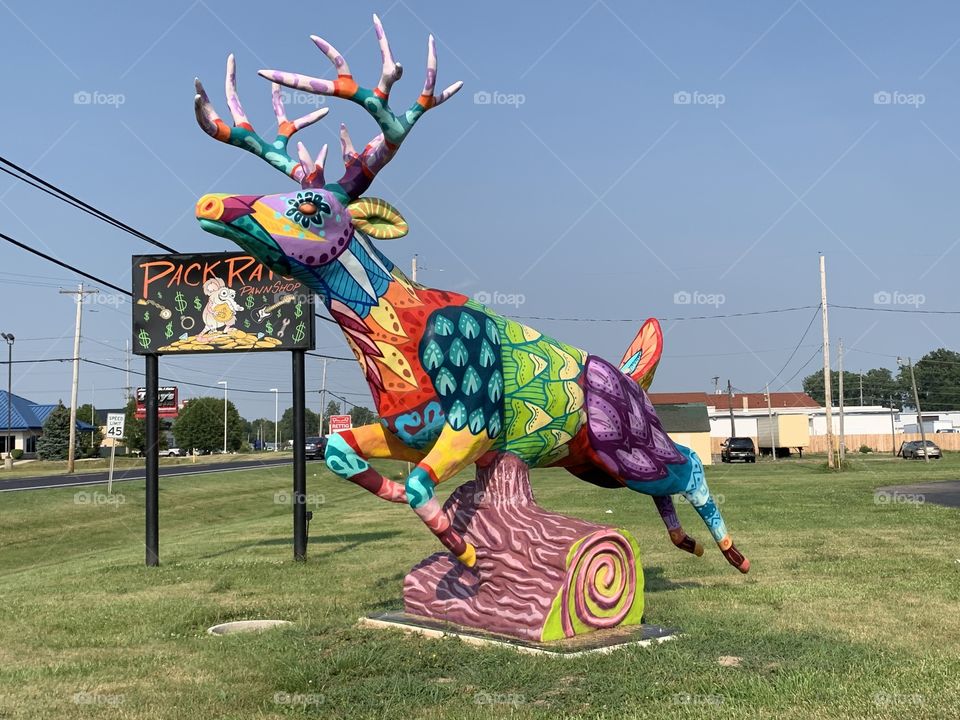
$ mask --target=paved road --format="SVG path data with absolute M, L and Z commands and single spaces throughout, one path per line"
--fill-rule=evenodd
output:
M 25 477 L 8 480 L 0 480 L 0 493 L 16 491 L 106 484 L 108 477 L 108 471 L 69 475 L 59 474 L 43 476 Z M 292 465 L 292 457 L 275 459 L 261 459 L 246 461 L 209 463 L 160 467 L 160 477 L 171 477 L 206 474 L 259 468 L 284 465 Z M 114 483 L 144 479 L 146 471 L 142 468 L 130 468 L 114 471 Z
M 884 487 L 877 490 L 878 493 L 883 492 L 887 493 L 893 502 L 897 501 L 893 494 L 895 493 L 901 496 L 910 496 L 923 495 L 923 502 L 930 502 L 946 506 L 960 508 L 960 480 L 956 481 L 948 481 Z

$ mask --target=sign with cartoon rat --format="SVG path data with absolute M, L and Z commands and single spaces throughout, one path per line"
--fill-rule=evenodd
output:
M 315 341 L 313 292 L 296 279 L 277 274 L 247 253 L 204 253 L 200 254 L 138 255 L 132 258 L 133 291 L 133 347 L 136 354 L 172 354 L 274 350 L 313 349 Z

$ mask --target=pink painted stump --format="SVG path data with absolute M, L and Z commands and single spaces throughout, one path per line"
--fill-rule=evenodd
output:
M 547 511 L 536 505 L 530 486 L 527 467 L 513 455 L 503 453 L 485 468 L 478 468 L 476 479 L 457 488 L 444 506 L 455 528 L 477 548 L 477 566 L 468 569 L 448 553 L 437 553 L 421 561 L 404 579 L 404 600 L 406 613 L 537 642 L 569 638 L 603 628 L 640 624 L 643 612 L 643 575 L 637 543 L 629 532 Z

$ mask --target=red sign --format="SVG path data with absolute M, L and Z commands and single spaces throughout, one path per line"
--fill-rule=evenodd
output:
M 329 418 L 329 430 L 331 434 L 334 433 L 349 430 L 352 428 L 352 417 L 348 415 L 331 415 Z
M 178 388 L 174 386 L 158 387 L 158 416 L 161 418 L 177 418 L 179 413 Z M 136 389 L 136 409 L 135 416 L 138 420 L 146 418 L 146 410 L 145 406 L 146 396 L 146 389 L 142 387 Z

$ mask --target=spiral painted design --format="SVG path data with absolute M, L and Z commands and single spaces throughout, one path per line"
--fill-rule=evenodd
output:
M 604 528 L 585 538 L 579 545 L 569 562 L 562 592 L 561 623 L 565 637 L 574 637 L 577 633 L 576 624 L 584 625 L 591 629 L 613 628 L 624 620 L 634 603 L 637 582 L 636 557 L 633 546 L 623 534 L 611 528 Z

